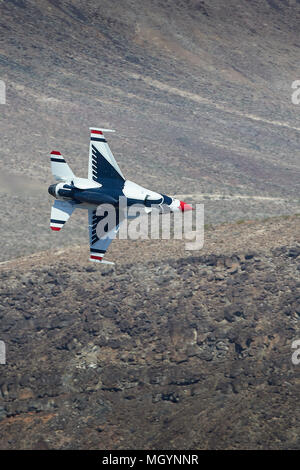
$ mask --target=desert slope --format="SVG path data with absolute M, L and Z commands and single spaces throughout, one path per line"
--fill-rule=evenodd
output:
M 0 154 L 6 189 L 1 192 L 1 237 L 4 241 L 2 260 L 50 248 L 56 245 L 48 230 L 50 201 L 45 190 L 51 181 L 48 154 L 53 149 L 61 150 L 78 176 L 85 176 L 87 169 L 88 127 L 92 125 L 116 128 L 117 133 L 109 142 L 127 178 L 165 193 L 206 193 L 232 195 L 237 194 L 283 198 L 283 204 L 260 203 L 256 200 L 232 206 L 228 204 L 208 205 L 208 223 L 269 216 L 297 212 L 299 207 L 299 107 L 291 103 L 292 81 L 299 79 L 299 2 L 290 0 L 222 1 L 177 0 L 144 2 L 103 0 L 99 3 L 92 1 L 21 0 L 1 2 L 0 7 L 0 76 L 7 84 L 7 105 L 1 105 L 1 145 Z M 82 230 L 75 223 L 59 242 L 63 245 L 86 242 L 85 219 Z M 24 175 L 31 180 L 29 187 L 18 190 L 15 177 Z M 33 190 L 39 185 L 40 193 Z
M 7 103 L 0 106 L 1 147 L 0 206 L 2 249 L 0 255 L 0 338 L 7 346 L 7 365 L 0 365 L 0 449 L 244 449 L 299 449 L 299 405 L 300 366 L 292 363 L 292 343 L 299 338 L 300 295 L 299 154 L 300 107 L 291 103 L 292 81 L 299 79 L 299 0 L 178 0 L 154 1 L 10 0 L 0 2 L 0 79 L 7 83 Z M 52 149 L 61 151 L 78 177 L 87 175 L 88 129 L 91 125 L 115 128 L 118 132 L 108 141 L 126 177 L 160 192 L 179 195 L 189 203 L 205 202 L 205 242 L 202 251 L 187 252 L 181 240 L 114 241 L 106 257 L 117 262 L 115 267 L 89 264 L 86 213 L 74 214 L 59 234 L 50 233 L 49 226 L 51 199 L 46 190 L 52 180 L 48 154 Z

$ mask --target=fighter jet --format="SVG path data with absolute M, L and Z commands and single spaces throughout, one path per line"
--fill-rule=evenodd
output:
M 112 130 L 92 127 L 90 131 L 89 161 L 88 168 L 88 178 L 78 178 L 74 174 L 59 151 L 52 151 L 50 155 L 52 174 L 58 183 L 49 185 L 48 193 L 55 198 L 51 211 L 50 228 L 54 231 L 60 231 L 75 209 L 88 209 L 88 218 L 90 249 L 90 261 L 113 264 L 112 262 L 104 260 L 104 256 L 111 242 L 115 238 L 126 215 L 120 207 L 120 200 L 125 198 L 128 215 L 128 208 L 134 204 L 142 206 L 147 214 L 154 208 L 160 209 L 167 206 L 170 212 L 192 210 L 191 206 L 175 198 L 145 188 L 125 178 L 114 157 L 104 136 L 108 132 L 116 132 Z M 105 232 L 98 234 L 97 225 L 103 218 L 96 209 L 100 206 L 109 204 L 115 208 L 116 216 L 114 226 L 107 227 Z

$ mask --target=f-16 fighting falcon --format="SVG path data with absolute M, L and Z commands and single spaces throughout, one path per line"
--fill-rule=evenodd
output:
M 167 206 L 170 212 L 192 210 L 191 206 L 177 199 L 147 189 L 135 183 L 125 179 L 104 137 L 104 133 L 114 131 L 107 129 L 101 129 L 92 127 L 90 131 L 88 178 L 79 178 L 75 176 L 59 151 L 51 151 L 51 168 L 53 176 L 58 183 L 49 185 L 48 191 L 55 199 L 51 212 L 50 228 L 54 231 L 60 230 L 76 208 L 88 209 L 88 216 L 90 247 L 90 261 L 114 264 L 103 259 L 108 247 L 118 232 L 120 225 L 126 216 L 121 210 L 120 204 L 121 198 L 125 199 L 127 209 L 134 204 L 142 205 L 146 213 L 151 212 L 152 208 L 162 208 Z M 107 227 L 101 235 L 97 229 L 97 225 L 103 217 L 99 216 L 97 207 L 104 204 L 113 206 L 117 215 L 113 227 Z

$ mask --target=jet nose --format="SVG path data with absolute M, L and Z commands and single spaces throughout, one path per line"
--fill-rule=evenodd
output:
M 182 211 L 186 211 L 193 210 L 193 207 L 186 203 L 182 201 L 180 201 L 180 210 Z
M 56 197 L 56 184 L 53 184 L 48 187 L 48 192 L 51 196 Z
M 172 198 L 171 200 L 171 204 L 169 204 L 170 210 L 173 212 L 184 211 L 188 211 L 193 210 L 193 207 L 186 203 L 175 198 Z

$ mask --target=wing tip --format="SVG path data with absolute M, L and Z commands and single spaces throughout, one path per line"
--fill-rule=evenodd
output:
M 94 256 L 90 256 L 89 261 L 94 262 L 105 264 L 111 265 L 115 265 L 115 263 L 107 260 L 105 260 L 101 257 Z
M 100 133 L 105 132 L 116 132 L 115 130 L 102 128 L 92 127 L 91 127 L 88 129 L 92 132 L 95 131 L 102 132 Z
M 103 257 L 98 256 L 94 255 L 90 255 L 90 261 L 92 261 L 101 262 L 103 259 Z

